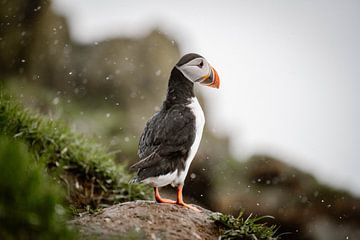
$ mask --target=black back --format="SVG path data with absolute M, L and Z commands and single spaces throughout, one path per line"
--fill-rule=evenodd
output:
M 146 124 L 145 128 L 140 138 L 138 153 L 140 161 L 132 166 L 131 169 L 137 170 L 137 181 L 143 180 L 149 177 L 154 177 L 172 172 L 185 169 L 185 162 L 195 138 L 196 129 L 195 128 L 195 117 L 191 110 L 186 105 L 190 103 L 192 97 L 194 97 L 193 84 L 190 80 L 186 79 L 178 69 L 173 68 L 169 81 L 168 92 L 165 100 L 160 111 L 153 116 Z

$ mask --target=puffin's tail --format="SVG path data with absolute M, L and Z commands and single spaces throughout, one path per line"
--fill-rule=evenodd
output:
M 150 155 L 136 163 L 131 166 L 130 166 L 129 170 L 132 171 L 137 171 L 137 176 L 136 176 L 129 181 L 130 184 L 139 183 L 143 181 L 144 179 L 138 176 L 139 172 L 143 169 L 153 165 L 153 161 L 160 156 L 155 152 L 154 152 L 150 154 Z
M 137 173 L 133 178 L 129 180 L 129 184 L 133 184 L 140 183 L 139 179 L 137 175 Z M 137 163 L 133 164 L 132 166 L 130 166 L 129 170 L 132 171 L 138 170 L 136 167 Z
M 129 182 L 129 184 L 133 184 L 140 183 L 140 182 L 137 176 L 133 177 Z

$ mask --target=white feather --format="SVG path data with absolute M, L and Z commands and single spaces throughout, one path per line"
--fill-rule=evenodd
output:
M 174 172 L 166 174 L 167 175 L 162 175 L 155 177 L 150 177 L 142 181 L 143 183 L 148 184 L 154 187 L 162 187 L 168 185 L 173 182 L 177 175 L 177 170 L 174 171 Z
M 180 66 L 175 66 L 185 77 L 187 79 L 193 82 L 195 82 L 200 79 L 204 78 L 205 76 L 209 76 L 211 72 L 211 68 L 209 63 L 203 58 L 195 58 L 187 63 L 179 67 Z M 199 66 L 200 62 L 202 62 L 204 66 L 200 67 Z

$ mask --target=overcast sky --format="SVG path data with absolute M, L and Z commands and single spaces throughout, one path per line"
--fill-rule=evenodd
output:
M 323 182 L 347 188 L 360 195 L 360 103 L 360 1 L 309 0 L 297 1 L 280 0 L 274 1 L 259 1 L 255 0 L 243 1 L 177 1 L 163 0 L 159 1 L 79 0 L 54 0 L 53 8 L 59 13 L 68 17 L 72 36 L 75 40 L 86 43 L 103 40 L 108 37 L 144 35 L 155 27 L 159 27 L 179 44 L 183 52 L 196 52 L 202 54 L 217 70 L 221 79 L 221 90 L 202 88 L 207 100 L 207 110 L 211 119 L 206 122 L 218 133 L 227 133 L 231 136 L 232 152 L 237 156 L 244 158 L 255 152 L 270 153 L 295 166 L 314 174 Z

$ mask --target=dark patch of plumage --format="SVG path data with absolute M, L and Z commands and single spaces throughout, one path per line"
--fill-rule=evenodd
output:
M 140 160 L 139 162 L 131 166 L 131 170 L 137 170 L 137 176 L 133 182 L 138 182 L 150 177 L 154 177 L 174 172 L 176 170 L 184 170 L 189 151 L 195 139 L 196 130 L 195 127 L 195 117 L 191 110 L 186 106 L 191 102 L 191 98 L 194 97 L 193 87 L 193 83 L 184 77 L 179 70 L 173 68 L 169 81 L 167 97 L 162 106 L 161 110 L 157 113 L 147 122 L 144 130 L 140 138 L 138 153 Z
M 138 154 L 141 160 L 130 168 L 133 170 L 137 170 L 137 180 L 141 181 L 149 177 L 154 177 L 173 172 L 176 170 L 184 170 L 187 157 L 195 138 L 195 117 L 189 108 L 181 104 L 177 104 L 169 108 L 163 107 L 161 111 L 154 115 L 147 123 L 143 133 L 140 138 Z

